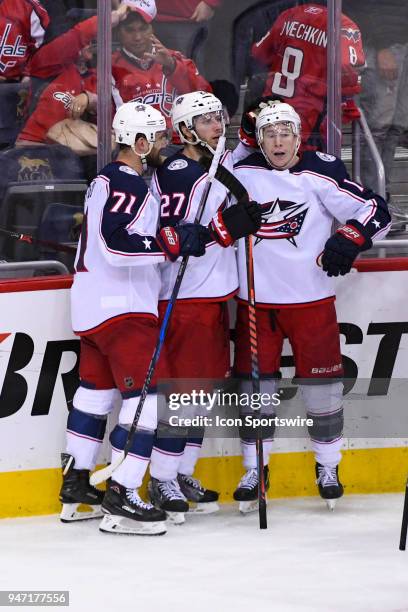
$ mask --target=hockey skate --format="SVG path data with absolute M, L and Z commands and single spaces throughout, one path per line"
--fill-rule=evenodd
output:
M 90 471 L 85 469 L 81 470 L 74 469 L 75 462 L 74 457 L 62 452 L 61 457 L 62 467 L 63 483 L 60 491 L 59 498 L 63 505 L 60 516 L 60 520 L 65 523 L 98 518 L 102 517 L 101 504 L 104 496 L 104 492 L 97 489 L 90 485 L 89 481 Z
M 182 524 L 185 522 L 185 518 L 184 514 L 189 511 L 189 505 L 186 498 L 180 489 L 179 483 L 176 479 L 169 481 L 161 481 L 152 477 L 148 485 L 148 489 L 150 500 L 154 506 L 165 512 L 169 521 L 174 524 Z
M 151 503 L 145 503 L 140 497 L 137 489 L 128 488 L 114 481 L 111 481 L 104 497 L 102 504 L 102 511 L 105 515 L 99 527 L 100 532 L 133 535 L 161 535 L 166 533 L 166 516 L 164 512 L 156 508 Z
M 218 500 L 219 494 L 218 492 L 204 488 L 199 480 L 187 475 L 179 474 L 177 478 L 181 491 L 189 503 L 189 512 L 193 514 L 208 514 L 216 512 L 219 510 Z
M 324 466 L 316 462 L 315 468 L 316 476 L 316 484 L 318 484 L 319 494 L 325 500 L 329 510 L 333 511 L 336 503 L 336 500 L 342 497 L 344 491 L 343 486 L 339 480 L 338 475 L 338 466 L 331 468 L 333 467 Z
M 256 468 L 248 470 L 241 479 L 238 486 L 233 495 L 234 500 L 239 501 L 239 510 L 241 514 L 245 514 L 259 510 L 258 509 L 258 473 Z M 268 466 L 264 466 L 265 491 L 268 491 L 269 487 L 269 470 Z

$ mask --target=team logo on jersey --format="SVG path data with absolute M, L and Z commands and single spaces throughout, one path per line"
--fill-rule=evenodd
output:
M 166 116 L 170 116 L 171 110 L 175 96 L 175 88 L 170 92 L 166 91 L 166 80 L 164 76 L 162 84 L 158 83 L 157 88 L 134 98 L 130 101 L 159 107 L 159 110 Z M 149 84 L 145 86 L 150 89 L 153 85 Z
M 14 67 L 18 61 L 9 60 L 7 59 L 4 63 L 1 58 L 5 57 L 10 58 L 20 58 L 25 56 L 27 50 L 27 46 L 20 44 L 22 39 L 22 35 L 18 35 L 15 40 L 14 44 L 6 44 L 12 27 L 12 23 L 7 22 L 5 29 L 2 36 L 0 34 L 0 72 L 4 72 L 8 69 Z
M 317 156 L 323 160 L 329 162 L 334 162 L 336 159 L 336 157 L 332 155 L 318 151 L 316 151 Z
M 119 169 L 121 171 L 128 174 L 133 175 L 137 175 L 137 172 L 133 169 L 128 166 L 120 166 Z
M 256 234 L 256 238 L 255 245 L 264 239 L 286 239 L 297 248 L 295 238 L 300 232 L 305 218 L 309 208 L 305 208 L 306 202 L 299 204 L 289 201 L 281 201 L 278 197 L 275 201 L 262 204 L 262 222 L 260 230 Z
M 188 166 L 188 162 L 185 160 L 176 160 L 172 162 L 168 167 L 169 170 L 180 170 L 185 168 Z
M 70 109 L 72 105 L 73 97 L 72 95 L 67 92 L 54 92 L 53 97 L 56 100 L 63 103 L 65 109 Z
M 359 42 L 361 38 L 361 34 L 360 30 L 351 28 L 342 28 L 341 31 L 341 35 L 348 39 L 349 41 L 353 41 L 355 43 Z
M 323 12 L 323 9 L 320 8 L 315 6 L 312 6 L 305 9 L 304 10 L 305 13 L 316 14 L 314 15 L 319 14 Z
M 124 379 L 124 383 L 126 388 L 130 388 L 134 386 L 134 382 L 132 377 L 125 377 Z

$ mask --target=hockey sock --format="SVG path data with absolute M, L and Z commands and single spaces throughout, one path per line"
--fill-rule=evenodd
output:
M 69 413 L 67 425 L 66 444 L 66 452 L 74 457 L 75 461 L 75 469 L 82 469 L 93 470 L 96 464 L 96 460 L 104 437 L 106 426 L 107 416 L 89 414 L 74 408 Z
M 327 442 L 320 442 L 315 440 L 311 440 L 312 449 L 315 455 L 315 460 L 320 464 L 329 467 L 336 467 L 340 463 L 341 459 L 341 450 L 343 443 L 343 436 L 335 440 Z
M 159 480 L 167 481 L 174 480 L 177 476 L 180 459 L 182 457 L 187 438 L 186 437 L 187 432 L 186 428 L 176 427 L 171 427 L 167 424 L 163 423 L 159 423 L 154 442 L 153 450 L 151 455 L 150 472 L 151 476 Z
M 190 436 L 187 440 L 178 468 L 178 472 L 184 475 L 188 476 L 192 476 L 194 472 L 197 461 L 199 457 L 203 441 L 204 433 L 203 436 L 194 438 Z
M 128 488 L 137 488 L 141 485 L 148 465 L 152 450 L 154 438 L 154 431 L 145 429 L 137 429 L 133 438 L 133 441 L 129 451 L 124 460 L 114 472 L 112 478 L 120 484 Z M 112 447 L 112 462 L 116 459 L 119 453 L 124 450 L 130 426 L 117 425 L 110 434 L 110 440 Z
M 241 439 L 241 446 L 243 458 L 243 465 L 246 470 L 253 469 L 257 469 L 257 465 L 256 442 L 253 440 L 247 440 Z M 269 461 L 269 457 L 272 447 L 273 439 L 263 439 L 263 457 L 264 465 L 267 466 Z
M 341 449 L 343 441 L 343 410 L 342 401 L 343 383 L 339 382 L 328 382 L 325 384 L 301 385 L 300 387 L 303 399 L 306 405 L 307 411 L 307 418 L 313 419 L 313 425 L 308 428 L 312 448 L 315 454 L 316 461 L 322 465 L 330 467 L 335 467 L 341 461 Z

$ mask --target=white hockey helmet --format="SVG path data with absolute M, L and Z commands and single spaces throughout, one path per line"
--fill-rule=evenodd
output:
M 279 123 L 291 123 L 293 134 L 299 137 L 301 130 L 301 120 L 298 114 L 292 106 L 283 102 L 274 102 L 262 109 L 256 120 L 256 135 L 258 144 L 261 145 L 263 141 L 263 129 L 268 125 Z
M 137 102 L 127 102 L 119 107 L 116 112 L 112 124 L 115 134 L 115 138 L 116 142 L 134 147 L 136 135 L 143 134 L 151 145 L 150 150 L 155 142 L 157 132 L 166 131 L 166 120 L 160 111 L 151 106 Z
M 172 107 L 171 116 L 173 126 L 180 138 L 182 142 L 195 145 L 200 144 L 208 148 L 214 153 L 213 149 L 205 141 L 201 140 L 196 132 L 193 119 L 199 116 L 207 113 L 218 112 L 223 113 L 223 106 L 221 101 L 210 92 L 202 91 L 196 91 L 178 96 L 175 100 Z M 182 122 L 194 134 L 195 141 L 189 141 L 184 135 L 181 130 Z

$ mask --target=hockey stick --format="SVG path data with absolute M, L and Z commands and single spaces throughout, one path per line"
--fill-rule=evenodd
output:
M 249 196 L 247 191 L 240 181 L 228 170 L 225 166 L 219 165 L 217 169 L 215 174 L 215 178 L 227 188 L 238 201 L 249 200 Z M 211 161 L 209 158 L 200 158 L 199 163 L 208 171 L 210 167 Z
M 248 304 L 249 331 L 251 362 L 251 377 L 253 394 L 258 394 L 259 398 L 260 389 L 258 347 L 258 342 L 256 324 L 256 307 L 254 277 L 252 236 L 246 236 L 245 241 L 246 262 L 247 274 Z M 266 499 L 266 490 L 264 470 L 263 451 L 263 443 L 261 426 L 257 429 L 256 446 L 258 477 L 259 528 L 262 529 L 267 529 Z
M 174 307 L 188 263 L 189 256 L 184 256 L 181 262 L 171 296 L 167 306 L 160 330 L 158 339 L 149 365 L 134 418 L 129 431 L 124 449 L 120 455 L 110 464 L 104 468 L 93 473 L 90 478 L 90 484 L 95 485 L 107 480 L 124 460 L 132 444 L 136 429 L 150 385 L 164 342 Z M 225 143 L 225 137 L 220 137 L 206 179 L 206 183 L 198 208 L 194 223 L 199 223 L 201 220 L 218 164 L 224 151 Z
M 25 234 L 14 232 L 1 228 L 0 229 L 0 233 L 4 234 L 9 237 L 17 240 L 23 242 L 30 244 L 36 244 L 40 246 L 46 246 L 56 251 L 66 252 L 71 253 L 75 253 L 78 247 L 75 247 L 51 241 L 38 239 L 29 234 Z
M 406 547 L 407 536 L 408 524 L 408 479 L 406 483 L 404 502 L 404 505 L 402 519 L 401 532 L 400 539 L 399 550 L 405 551 Z
M 253 252 L 252 237 L 248 235 L 245 239 L 246 267 L 247 271 L 248 303 L 249 328 L 250 344 L 252 392 L 260 394 L 260 388 L 258 350 L 256 322 L 254 273 L 253 262 Z M 257 457 L 258 483 L 259 521 L 260 529 L 267 529 L 266 501 L 266 490 L 263 457 L 263 444 L 261 427 L 257 431 L 256 445 Z M 240 181 L 230 172 L 223 166 L 219 166 L 214 177 L 228 188 L 238 201 L 249 201 L 249 196 L 247 191 Z M 199 161 L 204 167 L 208 167 L 208 161 L 205 159 Z

